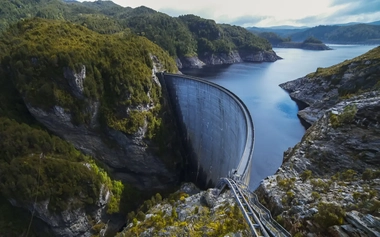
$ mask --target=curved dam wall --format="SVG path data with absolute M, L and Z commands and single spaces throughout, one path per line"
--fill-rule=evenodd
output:
M 253 123 L 247 108 L 239 98 L 228 90 L 218 85 L 202 79 L 174 74 L 159 74 L 164 93 L 169 101 L 170 106 L 176 117 L 179 135 L 182 137 L 186 162 L 186 167 L 191 180 L 204 188 L 213 186 L 218 182 L 221 177 L 227 177 L 233 173 L 236 173 L 244 183 L 249 184 L 251 165 L 254 143 L 254 128 Z

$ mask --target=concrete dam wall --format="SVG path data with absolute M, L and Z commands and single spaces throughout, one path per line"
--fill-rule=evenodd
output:
M 178 131 L 183 140 L 184 151 L 188 170 L 192 181 L 203 187 L 211 187 L 215 185 L 221 177 L 227 177 L 234 172 L 241 177 L 241 180 L 248 185 L 250 176 L 251 163 L 254 145 L 254 128 L 253 123 L 247 108 L 239 98 L 228 90 L 218 85 L 202 79 L 186 76 L 174 74 L 160 74 L 159 77 L 165 94 L 176 117 Z

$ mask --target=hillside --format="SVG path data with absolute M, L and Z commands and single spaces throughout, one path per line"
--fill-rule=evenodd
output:
M 300 111 L 299 115 L 311 125 L 299 143 L 284 154 L 284 162 L 276 174 L 265 179 L 257 191 L 280 222 L 284 225 L 295 235 L 315 234 L 321 236 L 380 236 L 380 165 L 379 161 L 380 155 L 379 145 L 380 137 L 379 125 L 380 121 L 380 46 L 362 55 L 328 68 L 318 68 L 315 72 L 298 79 L 279 85 L 288 92 L 293 100 L 309 105 L 305 109 Z
M 357 24 L 355 25 L 351 25 L 343 26 L 333 25 L 319 26 L 311 28 L 302 32 L 298 32 L 290 35 L 293 41 L 302 41 L 311 36 L 315 37 L 321 40 L 326 43 L 349 44 L 379 44 L 380 40 L 380 25 Z
M 247 61 L 274 61 L 278 59 L 277 55 L 272 51 L 269 43 L 264 39 L 253 35 L 241 27 L 216 24 L 215 21 L 189 15 L 178 17 L 171 17 L 143 6 L 133 9 L 129 7 L 124 8 L 110 1 L 81 2 L 63 2 L 59 0 L 53 0 L 29 1 L 23 0 L 11 1 L 1 0 L 0 4 L 5 6 L 0 13 L 0 31 L 4 30 L 11 24 L 20 19 L 36 16 L 49 19 L 63 19 L 71 21 L 103 34 L 123 32 L 131 32 L 147 38 L 169 52 L 171 56 L 177 59 L 177 67 L 200 67 L 206 64 L 220 64 Z
M 272 47 L 283 48 L 296 48 L 308 50 L 328 50 L 332 49 L 327 46 L 321 41 L 313 37 L 308 38 L 302 42 L 293 42 L 290 37 L 285 38 L 281 37 L 275 33 L 271 32 L 263 32 L 258 34 L 259 36 L 264 38 L 268 40 L 271 43 Z
M 56 236 L 86 236 L 97 233 L 92 227 L 96 224 L 104 228 L 106 220 L 111 220 L 109 230 L 116 231 L 123 223 L 120 213 L 125 213 L 135 207 L 141 200 L 139 194 L 149 195 L 156 190 L 163 190 L 174 185 L 177 172 L 173 170 L 176 162 L 180 162 L 180 158 L 169 154 L 165 148 L 171 141 L 173 135 L 165 126 L 165 119 L 162 115 L 161 91 L 153 72 L 165 70 L 173 72 L 177 71 L 174 60 L 160 48 L 145 38 L 131 35 L 103 35 L 69 22 L 36 18 L 20 22 L 14 25 L 0 37 L 0 92 L 1 149 L 0 160 L 0 193 L 1 201 L 9 200 L 12 204 L 34 213 L 36 218 Z M 6 218 L 0 224 L 0 228 L 4 228 L 14 221 Z M 15 228 L 15 236 L 25 231 L 27 227 Z M 9 212 L 9 208 L 4 202 L 0 206 Z M 4 229 L 0 229 L 0 233 L 4 233 Z M 160 159 L 157 155 L 160 150 Z

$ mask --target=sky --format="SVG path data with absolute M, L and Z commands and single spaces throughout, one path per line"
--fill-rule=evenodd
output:
M 127 6 L 135 8 L 142 5 L 167 14 L 171 16 L 177 16 L 187 14 L 192 14 L 197 15 L 203 18 L 212 19 L 219 23 L 224 23 L 248 27 L 253 26 L 264 27 L 284 25 L 303 26 L 312 26 L 353 22 L 371 22 L 380 20 L 380 0 L 189 0 L 185 1 L 177 0 L 112 0 L 117 4 L 125 7 Z

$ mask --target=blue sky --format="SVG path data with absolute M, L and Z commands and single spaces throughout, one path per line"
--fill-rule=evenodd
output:
M 137 7 L 143 5 L 172 16 L 176 16 L 186 14 L 194 14 L 204 18 L 213 19 L 219 23 L 225 23 L 238 25 L 246 27 L 251 26 L 258 26 L 262 27 L 283 25 L 308 26 L 354 22 L 371 22 L 380 20 L 380 0 L 189 0 L 185 1 L 173 0 L 114 0 L 112 1 L 122 6 Z

